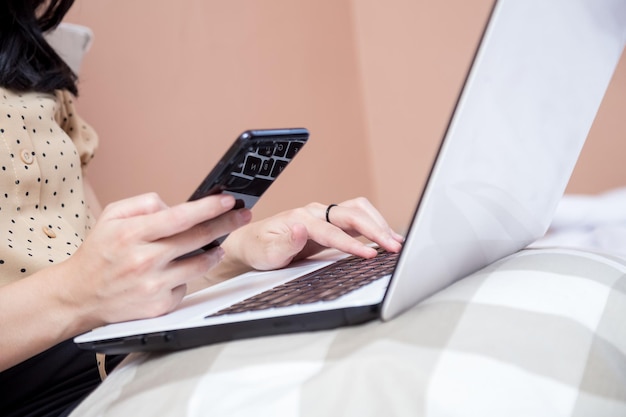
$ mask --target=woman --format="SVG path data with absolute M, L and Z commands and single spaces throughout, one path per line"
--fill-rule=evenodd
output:
M 313 203 L 252 224 L 249 209 L 232 210 L 236 201 L 229 195 L 218 195 L 168 208 L 156 194 L 145 194 L 110 204 L 95 218 L 100 210 L 83 172 L 97 146 L 98 136 L 75 113 L 73 100 L 78 92 L 75 75 L 43 38 L 43 33 L 58 26 L 74 0 L 0 0 L 0 142 L 4 146 L 0 154 L 0 326 L 0 384 L 3 388 L 0 410 L 1 415 L 62 415 L 98 385 L 100 376 L 93 353 L 78 350 L 70 340 L 76 335 L 107 323 L 158 316 L 174 309 L 190 287 L 221 263 L 221 267 L 268 269 L 279 268 L 330 246 L 363 257 L 373 257 L 376 251 L 353 237 L 362 235 L 390 251 L 399 251 L 401 239 L 364 197 L 343 202 L 328 212 L 326 205 Z M 183 260 L 177 258 L 227 233 L 232 233 L 222 246 Z M 109 358 L 106 367 L 110 370 L 121 358 Z

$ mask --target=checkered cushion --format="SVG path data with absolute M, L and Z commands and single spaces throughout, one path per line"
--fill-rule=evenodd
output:
M 243 340 L 168 354 L 133 354 L 75 411 L 74 416 L 286 416 L 498 416 L 626 416 L 626 260 L 585 251 L 545 248 L 524 250 L 463 279 L 388 323 L 377 322 L 336 330 Z

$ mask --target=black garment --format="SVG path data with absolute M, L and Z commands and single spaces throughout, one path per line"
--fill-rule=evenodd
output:
M 0 373 L 0 416 L 5 417 L 55 417 L 68 415 L 82 400 L 98 386 L 101 381 L 96 363 L 95 353 L 79 349 L 71 340 L 67 340 L 5 371 Z M 107 371 L 112 370 L 123 358 L 123 354 L 111 357 L 107 355 Z

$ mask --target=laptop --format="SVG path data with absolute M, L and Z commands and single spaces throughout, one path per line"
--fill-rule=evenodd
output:
M 518 251 L 545 234 L 564 191 L 623 50 L 626 38 L 626 3 L 622 0 L 498 0 L 494 4 L 464 84 L 399 254 L 381 253 L 373 260 L 358 259 L 331 251 L 281 270 L 243 274 L 186 297 L 174 312 L 160 317 L 107 325 L 76 337 L 74 342 L 81 348 L 106 353 L 175 350 L 244 338 L 334 328 L 377 320 L 390 320 L 443 288 L 493 262 Z M 301 283 L 311 277 L 325 287 L 313 292 L 322 300 L 307 302 L 304 289 L 289 290 L 301 294 L 295 303 L 283 288 L 293 281 L 313 289 L 317 284 Z M 373 278 L 358 270 L 363 262 L 376 272 Z M 264 305 L 272 295 L 281 294 L 269 309 Z M 264 294 L 251 303 L 244 301 L 258 293 Z M 344 267 L 339 273 L 326 270 L 338 265 Z M 326 279 L 314 276 L 320 271 L 326 271 Z

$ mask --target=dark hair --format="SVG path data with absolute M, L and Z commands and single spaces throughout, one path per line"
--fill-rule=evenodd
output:
M 58 90 L 68 90 L 77 96 L 78 92 L 76 83 L 77 76 L 44 38 L 43 34 L 59 25 L 75 0 L 0 0 L 0 86 L 17 91 L 38 91 L 48 93 Z

